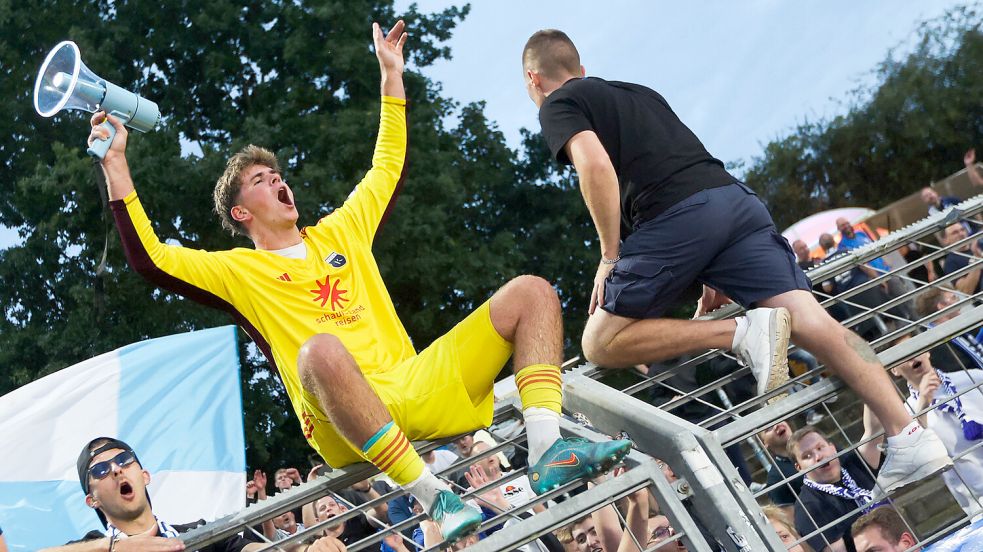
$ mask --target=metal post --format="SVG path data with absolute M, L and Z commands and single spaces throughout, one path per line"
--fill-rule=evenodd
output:
M 611 433 L 626 430 L 633 438 L 639 449 L 648 454 L 666 461 L 676 474 L 684 479 L 692 489 L 691 501 L 697 517 L 707 528 L 715 540 L 727 551 L 744 552 L 767 550 L 778 552 L 785 550 L 773 529 L 757 511 L 752 510 L 736 496 L 726 480 L 737 477 L 736 471 L 730 463 L 719 444 L 715 444 L 709 431 L 665 412 L 636 398 L 627 396 L 607 386 L 581 375 L 572 375 L 565 382 L 565 408 L 586 414 L 595 425 Z

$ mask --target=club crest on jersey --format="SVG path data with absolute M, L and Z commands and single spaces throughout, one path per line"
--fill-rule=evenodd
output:
M 332 252 L 324 259 L 326 263 L 336 268 L 340 268 L 346 264 L 347 260 L 343 255 L 336 252 Z

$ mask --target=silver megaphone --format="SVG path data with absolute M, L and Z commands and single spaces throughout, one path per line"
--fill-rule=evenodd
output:
M 141 132 L 153 130 L 160 121 L 160 113 L 156 104 L 97 76 L 82 62 L 78 46 L 73 41 L 64 41 L 55 46 L 48 54 L 39 72 L 34 89 L 34 107 L 41 116 L 50 117 L 64 109 L 74 109 L 92 113 L 101 109 L 117 117 L 128 127 Z M 109 138 L 97 139 L 86 152 L 102 160 L 117 132 L 107 120 L 101 125 L 109 131 Z

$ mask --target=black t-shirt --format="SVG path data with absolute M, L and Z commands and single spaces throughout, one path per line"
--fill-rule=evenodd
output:
M 549 95 L 539 114 L 542 132 L 554 158 L 565 164 L 571 164 L 563 148 L 574 135 L 587 130 L 595 132 L 607 152 L 617 174 L 620 188 L 623 239 L 642 223 L 653 218 L 671 206 L 698 191 L 734 183 L 736 179 L 725 170 L 722 162 L 710 155 L 696 136 L 679 119 L 662 96 L 645 86 L 590 77 L 570 80 Z
M 799 500 L 795 506 L 795 528 L 803 536 L 845 515 L 858 507 L 857 501 L 842 498 L 802 485 Z M 808 544 L 816 551 L 821 551 L 826 545 L 826 541 L 832 543 L 842 538 L 849 552 L 854 552 L 855 548 L 850 531 L 851 524 L 862 515 L 863 511 L 858 511 L 844 520 L 807 540 Z M 873 471 L 876 477 L 877 470 L 870 469 L 857 453 L 853 452 L 840 457 L 841 467 L 845 468 L 858 486 L 870 490 L 874 489 L 875 481 L 869 472 Z M 811 514 L 812 520 L 806 513 L 803 508 Z M 836 484 L 842 485 L 842 481 Z

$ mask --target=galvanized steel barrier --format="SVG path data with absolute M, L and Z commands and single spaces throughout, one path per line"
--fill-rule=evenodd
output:
M 803 472 L 768 487 L 759 482 L 752 493 L 731 458 L 737 450 L 758 480 L 775 460 L 757 440 L 761 430 L 811 412 L 840 449 L 839 455 L 850 454 L 861 444 L 855 395 L 836 378 L 824 375 L 824 368 L 818 365 L 797 375 L 783 388 L 761 397 L 735 397 L 729 389 L 749 373 L 736 365 L 727 373 L 684 390 L 673 385 L 674 377 L 707 367 L 711 361 L 734 360 L 730 352 L 715 350 L 656 367 L 647 377 L 630 371 L 610 372 L 585 363 L 564 374 L 564 410 L 588 417 L 591 428 L 563 419 L 563 433 L 596 441 L 626 430 L 637 446 L 626 461 L 628 471 L 576 494 L 570 493 L 580 484 L 572 484 L 537 498 L 528 505 L 549 504 L 547 509 L 523 520 L 514 510 L 503 512 L 483 524 L 483 529 L 509 522 L 508 526 L 469 548 L 476 551 L 513 550 L 601 508 L 608 507 L 641 488 L 648 488 L 685 547 L 692 552 L 786 550 L 758 505 L 776 488 L 803 476 Z M 877 334 L 871 342 L 884 366 L 891 367 L 942 345 L 983 325 L 983 306 L 974 306 L 982 297 L 956 292 L 959 300 L 938 313 L 901 316 L 894 307 L 908 305 L 931 287 L 955 292 L 952 282 L 983 267 L 983 260 L 972 255 L 966 267 L 928 283 L 909 276 L 913 269 L 959 250 L 980 236 L 971 236 L 941 248 L 931 238 L 951 224 L 969 220 L 972 226 L 983 209 L 983 196 L 978 196 L 807 272 L 815 285 L 914 242 L 927 254 L 837 295 L 820 294 L 823 306 L 847 305 L 854 313 L 842 321 L 848 328 L 869 322 Z M 182 537 L 190 550 L 241 532 L 251 532 L 268 542 L 253 526 L 378 473 L 372 465 L 360 464 L 340 469 L 189 532 Z M 971 516 L 956 506 L 937 476 L 889 497 L 924 546 L 969 523 Z M 373 507 L 403 495 L 399 489 L 307 528 L 285 539 L 270 544 L 263 550 L 286 550 L 360 514 L 374 520 Z M 458 461 L 438 475 L 454 485 L 450 475 L 479 460 L 512 447 L 524 448 L 525 436 L 521 433 L 501 439 L 497 447 Z M 385 535 L 417 525 L 423 516 L 418 515 L 393 526 L 376 519 L 381 531 L 349 545 L 349 550 L 378 550 Z M 894 279 L 904 291 L 874 307 L 857 303 L 857 295 Z M 520 421 L 522 416 L 514 402 L 502 402 L 496 408 L 495 425 Z M 524 475 L 517 470 L 476 490 L 459 489 L 467 499 L 479 500 L 485 490 Z M 678 414 L 688 405 L 698 405 L 709 414 L 690 422 Z M 739 315 L 737 306 L 727 306 L 704 318 L 717 319 Z M 666 541 L 645 548 L 649 535 L 630 535 L 639 550 L 657 549 Z M 679 479 L 670 484 L 660 468 L 665 461 Z M 920 510 L 928 497 L 942 505 L 933 513 Z M 958 391 L 964 401 L 979 391 L 983 378 L 973 388 Z M 449 441 L 416 444 L 423 453 Z M 767 406 L 766 399 L 791 390 L 791 395 Z M 978 454 L 981 441 L 958 456 Z M 956 316 L 936 325 L 935 319 L 957 312 Z M 660 392 L 669 399 L 657 401 L 651 393 Z M 824 527 L 802 537 L 803 541 L 816 536 Z M 420 548 L 404 536 L 409 550 Z

